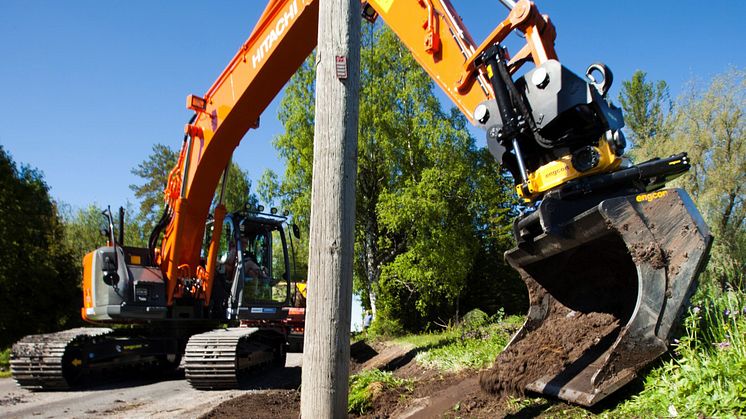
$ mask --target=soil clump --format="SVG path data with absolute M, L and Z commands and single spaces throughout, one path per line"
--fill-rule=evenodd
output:
M 553 299 L 547 317 L 536 329 L 529 332 L 521 339 L 512 344 L 498 356 L 492 369 L 481 373 L 480 382 L 482 389 L 499 398 L 524 395 L 526 386 L 543 377 L 554 377 L 577 360 L 585 353 L 605 337 L 619 328 L 619 319 L 611 314 L 599 312 L 584 313 L 572 310 Z

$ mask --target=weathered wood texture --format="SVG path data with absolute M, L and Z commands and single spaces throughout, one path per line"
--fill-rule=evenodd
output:
M 357 146 L 360 34 L 360 2 L 356 0 L 320 0 L 317 59 L 316 102 L 311 218 L 309 243 L 310 249 L 308 278 L 309 286 L 307 303 L 301 398 L 301 417 L 310 419 L 347 417 L 347 407 L 349 364 L 349 333 L 351 320 L 352 270 L 354 243 L 355 203 L 355 183 L 357 167 Z M 347 78 L 343 80 L 337 78 L 336 59 L 339 55 L 347 59 Z

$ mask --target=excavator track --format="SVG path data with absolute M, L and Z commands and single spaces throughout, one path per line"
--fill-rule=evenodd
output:
M 36 390 L 62 390 L 70 388 L 81 373 L 86 360 L 73 355 L 74 348 L 83 343 L 111 333 L 113 329 L 105 328 L 78 328 L 54 333 L 29 335 L 13 345 L 12 350 L 10 364 L 12 376 L 21 387 Z
M 255 367 L 270 365 L 275 361 L 282 359 L 284 353 L 282 344 L 262 333 L 258 333 L 260 328 L 236 328 L 220 329 L 192 336 L 187 344 L 184 358 L 186 378 L 194 388 L 204 390 L 238 388 L 241 379 L 247 371 Z

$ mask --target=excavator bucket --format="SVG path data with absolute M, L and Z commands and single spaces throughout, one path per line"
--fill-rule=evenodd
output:
M 507 391 L 511 385 L 557 398 L 590 407 L 632 380 L 640 369 L 667 351 L 690 297 L 696 288 L 697 276 L 705 265 L 712 239 L 708 229 L 687 194 L 682 189 L 665 189 L 650 193 L 600 198 L 592 202 L 578 202 L 574 211 L 564 201 L 562 206 L 546 199 L 537 211 L 515 225 L 519 245 L 506 253 L 506 259 L 520 273 L 528 288 L 530 304 L 527 320 L 497 360 L 495 370 L 482 376 L 482 385 L 490 392 Z M 500 364 L 512 369 L 512 373 L 500 372 Z M 559 208 L 570 214 L 557 214 Z

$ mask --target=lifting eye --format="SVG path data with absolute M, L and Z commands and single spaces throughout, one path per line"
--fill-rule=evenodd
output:
M 590 65 L 586 71 L 586 76 L 594 87 L 595 87 L 602 96 L 605 98 L 613 82 L 613 75 L 610 69 L 604 63 L 595 63 Z

